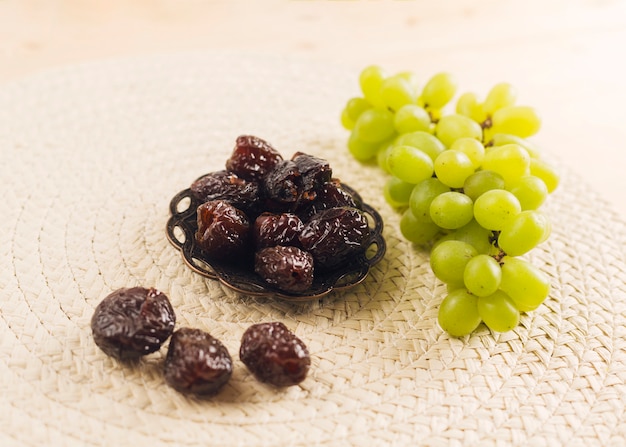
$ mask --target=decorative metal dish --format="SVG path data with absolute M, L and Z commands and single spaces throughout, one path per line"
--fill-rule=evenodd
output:
M 378 263 L 384 256 L 386 249 L 385 241 L 382 235 L 383 221 L 378 212 L 367 204 L 363 203 L 358 193 L 343 183 L 343 188 L 353 195 L 362 205 L 362 210 L 367 216 L 370 223 L 370 235 L 363 252 L 348 263 L 330 272 L 316 273 L 311 287 L 303 293 L 287 293 L 269 285 L 255 273 L 252 265 L 248 263 L 237 264 L 218 262 L 206 256 L 196 242 L 195 235 L 197 228 L 197 207 L 201 204 L 193 195 L 190 189 L 185 189 L 174 196 L 170 203 L 170 215 L 166 229 L 167 237 L 174 247 L 180 250 L 184 261 L 193 271 L 207 278 L 218 280 L 229 288 L 241 293 L 257 296 L 270 296 L 291 301 L 306 301 L 320 298 L 334 290 L 343 290 L 361 283 L 367 276 L 371 267 Z

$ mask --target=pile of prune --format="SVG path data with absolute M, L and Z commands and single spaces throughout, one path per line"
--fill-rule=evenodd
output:
M 251 264 L 254 271 L 270 286 L 289 293 L 306 293 L 313 283 L 316 272 L 323 272 L 340 267 L 365 250 L 370 230 L 360 199 L 341 186 L 341 182 L 332 176 L 332 169 L 327 161 L 298 151 L 288 161 L 267 142 L 255 136 L 243 135 L 236 139 L 234 150 L 225 163 L 225 169 L 207 174 L 194 181 L 190 188 L 192 195 L 201 203 L 197 209 L 197 221 L 196 242 L 208 259 L 244 265 Z
M 133 287 L 119 289 L 106 296 L 96 308 L 91 320 L 91 328 L 95 343 L 106 354 L 120 360 L 134 359 L 158 351 L 166 340 L 170 339 L 163 367 L 163 372 L 166 383 L 181 393 L 211 396 L 222 390 L 232 376 L 233 360 L 226 346 L 210 334 L 200 329 L 184 327 L 174 331 L 176 317 L 168 297 L 154 288 Z M 306 378 L 311 362 L 307 346 L 281 322 L 253 324 L 243 333 L 239 353 L 241 361 L 259 381 L 279 387 L 297 385 Z

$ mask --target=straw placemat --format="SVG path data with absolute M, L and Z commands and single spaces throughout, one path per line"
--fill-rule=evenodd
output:
M 10 85 L 0 91 L 0 174 L 3 202 L 0 224 L 0 445 L 305 446 L 319 445 L 548 446 L 626 446 L 626 274 L 624 221 L 577 177 L 565 170 L 562 184 L 545 208 L 553 221 L 554 235 L 530 256 L 552 279 L 552 296 L 510 333 L 497 335 L 482 327 L 470 337 L 451 340 L 436 324 L 437 309 L 445 291 L 431 274 L 426 255 L 412 249 L 398 234 L 398 217 L 382 200 L 380 170 L 359 165 L 345 151 L 346 134 L 337 122 L 344 100 L 356 91 L 354 73 L 305 62 L 222 54 L 188 54 L 90 64 L 57 70 Z M 297 305 L 243 296 L 190 271 L 164 234 L 170 199 L 200 174 L 221 168 L 238 134 L 255 134 L 270 141 L 285 155 L 300 150 L 329 159 L 336 175 L 356 189 L 384 216 L 388 253 L 363 284 L 317 301 Z M 153 286 L 168 294 L 177 313 L 177 325 L 204 329 L 220 339 L 234 356 L 234 375 L 222 393 L 211 399 L 189 399 L 165 385 L 161 370 L 166 347 L 132 367 L 104 356 L 93 342 L 88 322 L 97 303 L 114 289 L 133 285 Z M 281 320 L 306 342 L 313 358 L 310 374 L 301 385 L 278 391 L 256 381 L 238 359 L 239 339 L 249 324 Z

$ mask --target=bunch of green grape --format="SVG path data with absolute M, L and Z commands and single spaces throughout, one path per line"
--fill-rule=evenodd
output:
M 559 184 L 558 172 L 540 157 L 539 149 L 528 139 L 539 131 L 541 120 L 533 108 L 517 104 L 516 88 L 507 83 L 498 83 L 489 90 L 482 103 L 474 93 L 464 93 L 454 100 L 458 87 L 453 76 L 447 73 L 437 73 L 421 87 L 415 75 L 409 72 L 387 75 L 379 66 L 369 66 L 360 73 L 359 81 L 363 96 L 349 99 L 341 115 L 342 124 L 350 133 L 347 146 L 354 158 L 361 161 L 374 161 L 389 175 L 383 190 L 386 201 L 401 212 L 400 231 L 407 240 L 430 249 L 430 265 L 435 276 L 447 285 L 447 294 L 439 307 L 438 322 L 450 335 L 459 337 L 472 333 L 482 322 L 493 331 L 506 332 L 518 326 L 520 313 L 535 310 L 548 296 L 551 288 L 547 276 L 522 256 L 550 237 L 551 221 L 538 209 Z M 446 112 L 443 108 L 455 106 L 454 111 Z

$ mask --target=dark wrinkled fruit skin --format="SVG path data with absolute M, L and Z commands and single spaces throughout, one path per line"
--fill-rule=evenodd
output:
M 265 212 L 256 218 L 253 228 L 253 237 L 255 245 L 257 249 L 279 245 L 286 246 L 290 245 L 295 246 L 299 246 L 299 235 L 304 226 L 303 222 L 297 215 L 289 213 L 274 214 L 274 213 Z
M 278 322 L 256 324 L 248 328 L 243 334 L 239 353 L 241 360 L 259 381 L 279 387 L 283 387 L 295 385 L 301 382 L 305 379 L 311 364 L 310 356 L 306 345 L 282 323 Z
M 287 292 L 296 293 L 303 292 L 310 288 L 313 282 L 314 266 L 314 261 L 312 255 L 294 246 L 276 246 L 264 248 L 256 252 L 255 257 L 255 272 L 261 276 L 265 282 L 282 290 Z
M 340 207 L 321 211 L 313 216 L 300 233 L 300 241 L 303 249 L 311 253 L 315 261 L 316 268 L 327 269 L 335 267 L 349 261 L 351 257 L 362 252 L 366 248 L 364 244 L 368 239 L 370 232 L 367 218 L 363 212 L 355 208 L 345 207 Z
M 315 199 L 308 203 L 303 203 L 298 213 L 303 220 L 308 220 L 315 214 L 321 211 L 332 208 L 343 207 L 361 208 L 362 204 L 358 201 L 347 191 L 343 189 L 339 181 L 331 181 L 321 185 L 317 189 Z
M 303 189 L 302 200 L 311 200 L 315 199 L 317 189 L 322 185 L 330 181 L 332 177 L 332 170 L 329 163 L 325 160 L 300 152 L 296 152 L 292 158 L 302 176 L 303 182 Z
M 251 181 L 240 178 L 236 174 L 222 170 L 210 173 L 201 177 L 192 183 L 190 189 L 195 198 L 202 202 L 206 202 L 216 200 L 222 200 L 227 202 L 247 213 L 253 212 L 258 205 L 260 200 L 259 193 L 259 185 L 256 181 Z
M 91 320 L 91 327 L 95 343 L 104 352 L 108 355 L 121 360 L 134 359 L 159 350 L 164 341 L 171 335 L 174 329 L 176 319 L 174 311 L 166 295 L 152 288 L 133 287 L 116 290 L 101 301 L 96 308 Z
M 226 162 L 226 169 L 245 179 L 252 180 L 261 180 L 277 163 L 283 159 L 279 152 L 274 149 L 268 142 L 257 137 L 249 135 L 242 135 L 237 138 L 235 147 L 230 157 Z
M 263 181 L 263 191 L 266 197 L 269 201 L 268 204 L 271 208 L 282 209 L 286 210 L 295 208 L 303 192 L 303 180 L 299 170 L 295 163 L 290 160 L 284 160 L 276 164 L 276 165 L 266 176 Z
M 164 365 L 164 374 L 166 382 L 179 392 L 208 396 L 217 394 L 226 384 L 231 377 L 233 368 L 232 359 L 226 347 L 218 340 L 202 330 L 190 328 L 181 328 L 172 335 Z
M 233 259 L 246 253 L 250 237 L 250 223 L 245 213 L 224 201 L 211 201 L 204 203 L 197 208 L 197 222 L 198 228 L 195 237 L 199 245 L 210 258 L 228 260 Z

